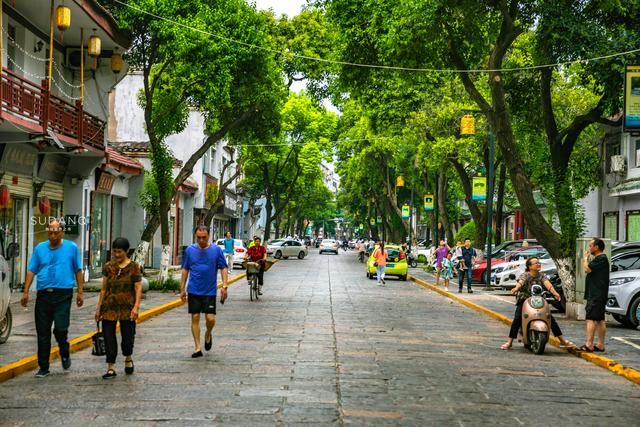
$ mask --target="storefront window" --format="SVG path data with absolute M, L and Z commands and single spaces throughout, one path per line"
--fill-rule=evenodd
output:
M 109 195 L 98 193 L 93 193 L 93 208 L 91 214 L 91 223 L 90 248 L 90 278 L 97 278 L 101 277 L 103 264 L 107 261 L 107 253 L 109 249 L 109 222 L 108 207 Z

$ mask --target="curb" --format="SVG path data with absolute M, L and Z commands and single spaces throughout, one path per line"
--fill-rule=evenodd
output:
M 574 355 L 623 377 L 630 381 L 640 385 L 640 372 L 632 368 L 627 367 L 614 360 L 591 353 L 583 352 L 575 348 L 569 349 L 562 349 Z M 460 297 L 454 294 L 447 292 L 424 280 L 408 274 L 408 278 L 423 287 L 436 292 L 476 311 L 480 312 L 505 324 L 510 326 L 512 322 L 511 319 L 499 313 L 493 311 L 485 307 Z M 560 349 L 560 341 L 555 337 L 550 337 L 549 344 Z
M 34 369 L 38 367 L 37 354 L 34 354 L 0 367 L 0 383 L 4 382 L 14 377 L 23 373 Z M 169 302 L 149 309 L 142 312 L 137 319 L 137 323 L 141 323 L 175 308 L 183 305 L 185 303 L 180 299 Z M 69 341 L 71 353 L 79 351 L 92 345 L 92 337 L 96 333 L 92 331 L 78 337 L 74 338 Z M 246 272 L 233 277 L 228 280 L 228 286 L 246 277 Z M 53 346 L 50 355 L 50 360 L 56 360 L 59 356 L 59 350 L 58 346 Z M 218 288 L 222 287 L 219 283 Z

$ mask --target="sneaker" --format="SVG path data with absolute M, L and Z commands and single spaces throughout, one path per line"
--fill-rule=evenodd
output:
M 459 288 L 458 293 L 462 293 L 462 289 L 460 289 Z
M 474 292 L 473 291 L 472 289 L 468 289 L 468 293 L 470 294 Z
M 70 357 L 66 357 L 68 358 L 61 358 L 62 367 L 65 371 L 70 369 L 71 365 L 71 361 Z
M 385 285 L 386 283 L 384 279 L 381 279 L 382 284 Z
M 40 368 L 36 374 L 35 375 L 36 378 L 42 378 L 46 377 L 50 374 L 49 370 L 44 370 Z
M 262 291 L 262 286 L 259 286 L 258 291 L 258 295 L 262 295 L 263 294 Z

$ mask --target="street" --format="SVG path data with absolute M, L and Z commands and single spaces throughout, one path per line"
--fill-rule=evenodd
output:
M 265 276 L 264 296 L 257 302 L 251 302 L 245 280 L 232 284 L 227 302 L 218 311 L 212 351 L 195 360 L 190 357 L 193 347 L 186 307 L 180 307 L 138 325 L 134 355 L 136 374 L 124 376 L 122 358 L 118 359 L 118 377 L 107 382 L 100 377 L 106 371 L 103 358 L 93 357 L 89 348 L 73 354 L 71 372 L 63 375 L 58 360 L 52 362 L 52 376 L 37 380 L 30 371 L 4 383 L 0 388 L 0 425 L 198 425 L 204 422 L 231 425 L 353 424 L 358 425 L 538 425 L 625 426 L 640 425 L 640 387 L 621 377 L 550 346 L 544 356 L 535 356 L 516 344 L 511 352 L 498 349 L 508 333 L 506 326 L 412 283 L 390 278 L 384 288 L 365 277 L 364 266 L 353 251 L 337 255 L 319 255 L 312 249 L 305 260 L 291 259 L 278 262 Z

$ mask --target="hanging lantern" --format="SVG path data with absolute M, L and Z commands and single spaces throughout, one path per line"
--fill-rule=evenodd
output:
M 9 207 L 10 201 L 10 191 L 8 187 L 8 186 L 4 184 L 0 186 L 0 209 L 6 209 Z
M 475 127 L 475 120 L 473 116 L 471 115 L 466 115 L 461 119 L 460 130 L 460 135 L 463 136 L 475 135 L 476 134 Z
M 405 181 L 403 177 L 404 176 L 398 176 L 396 179 L 396 187 L 404 187 L 405 185 Z
M 120 73 L 123 67 L 123 60 L 121 54 L 118 53 L 116 47 L 116 51 L 112 54 L 111 59 L 111 69 L 114 74 L 116 74 Z
M 63 41 L 64 32 L 70 27 L 71 23 L 71 9 L 63 5 L 57 7 L 56 12 L 56 26 L 61 33 L 60 37 L 62 43 Z
M 50 209 L 50 202 L 48 196 L 44 195 L 46 196 L 41 197 L 38 204 L 39 210 L 42 215 L 46 215 L 49 213 Z
M 88 55 L 94 58 L 93 68 L 95 69 L 97 64 L 97 59 L 101 53 L 101 40 L 98 36 L 94 34 L 89 37 L 88 42 Z

